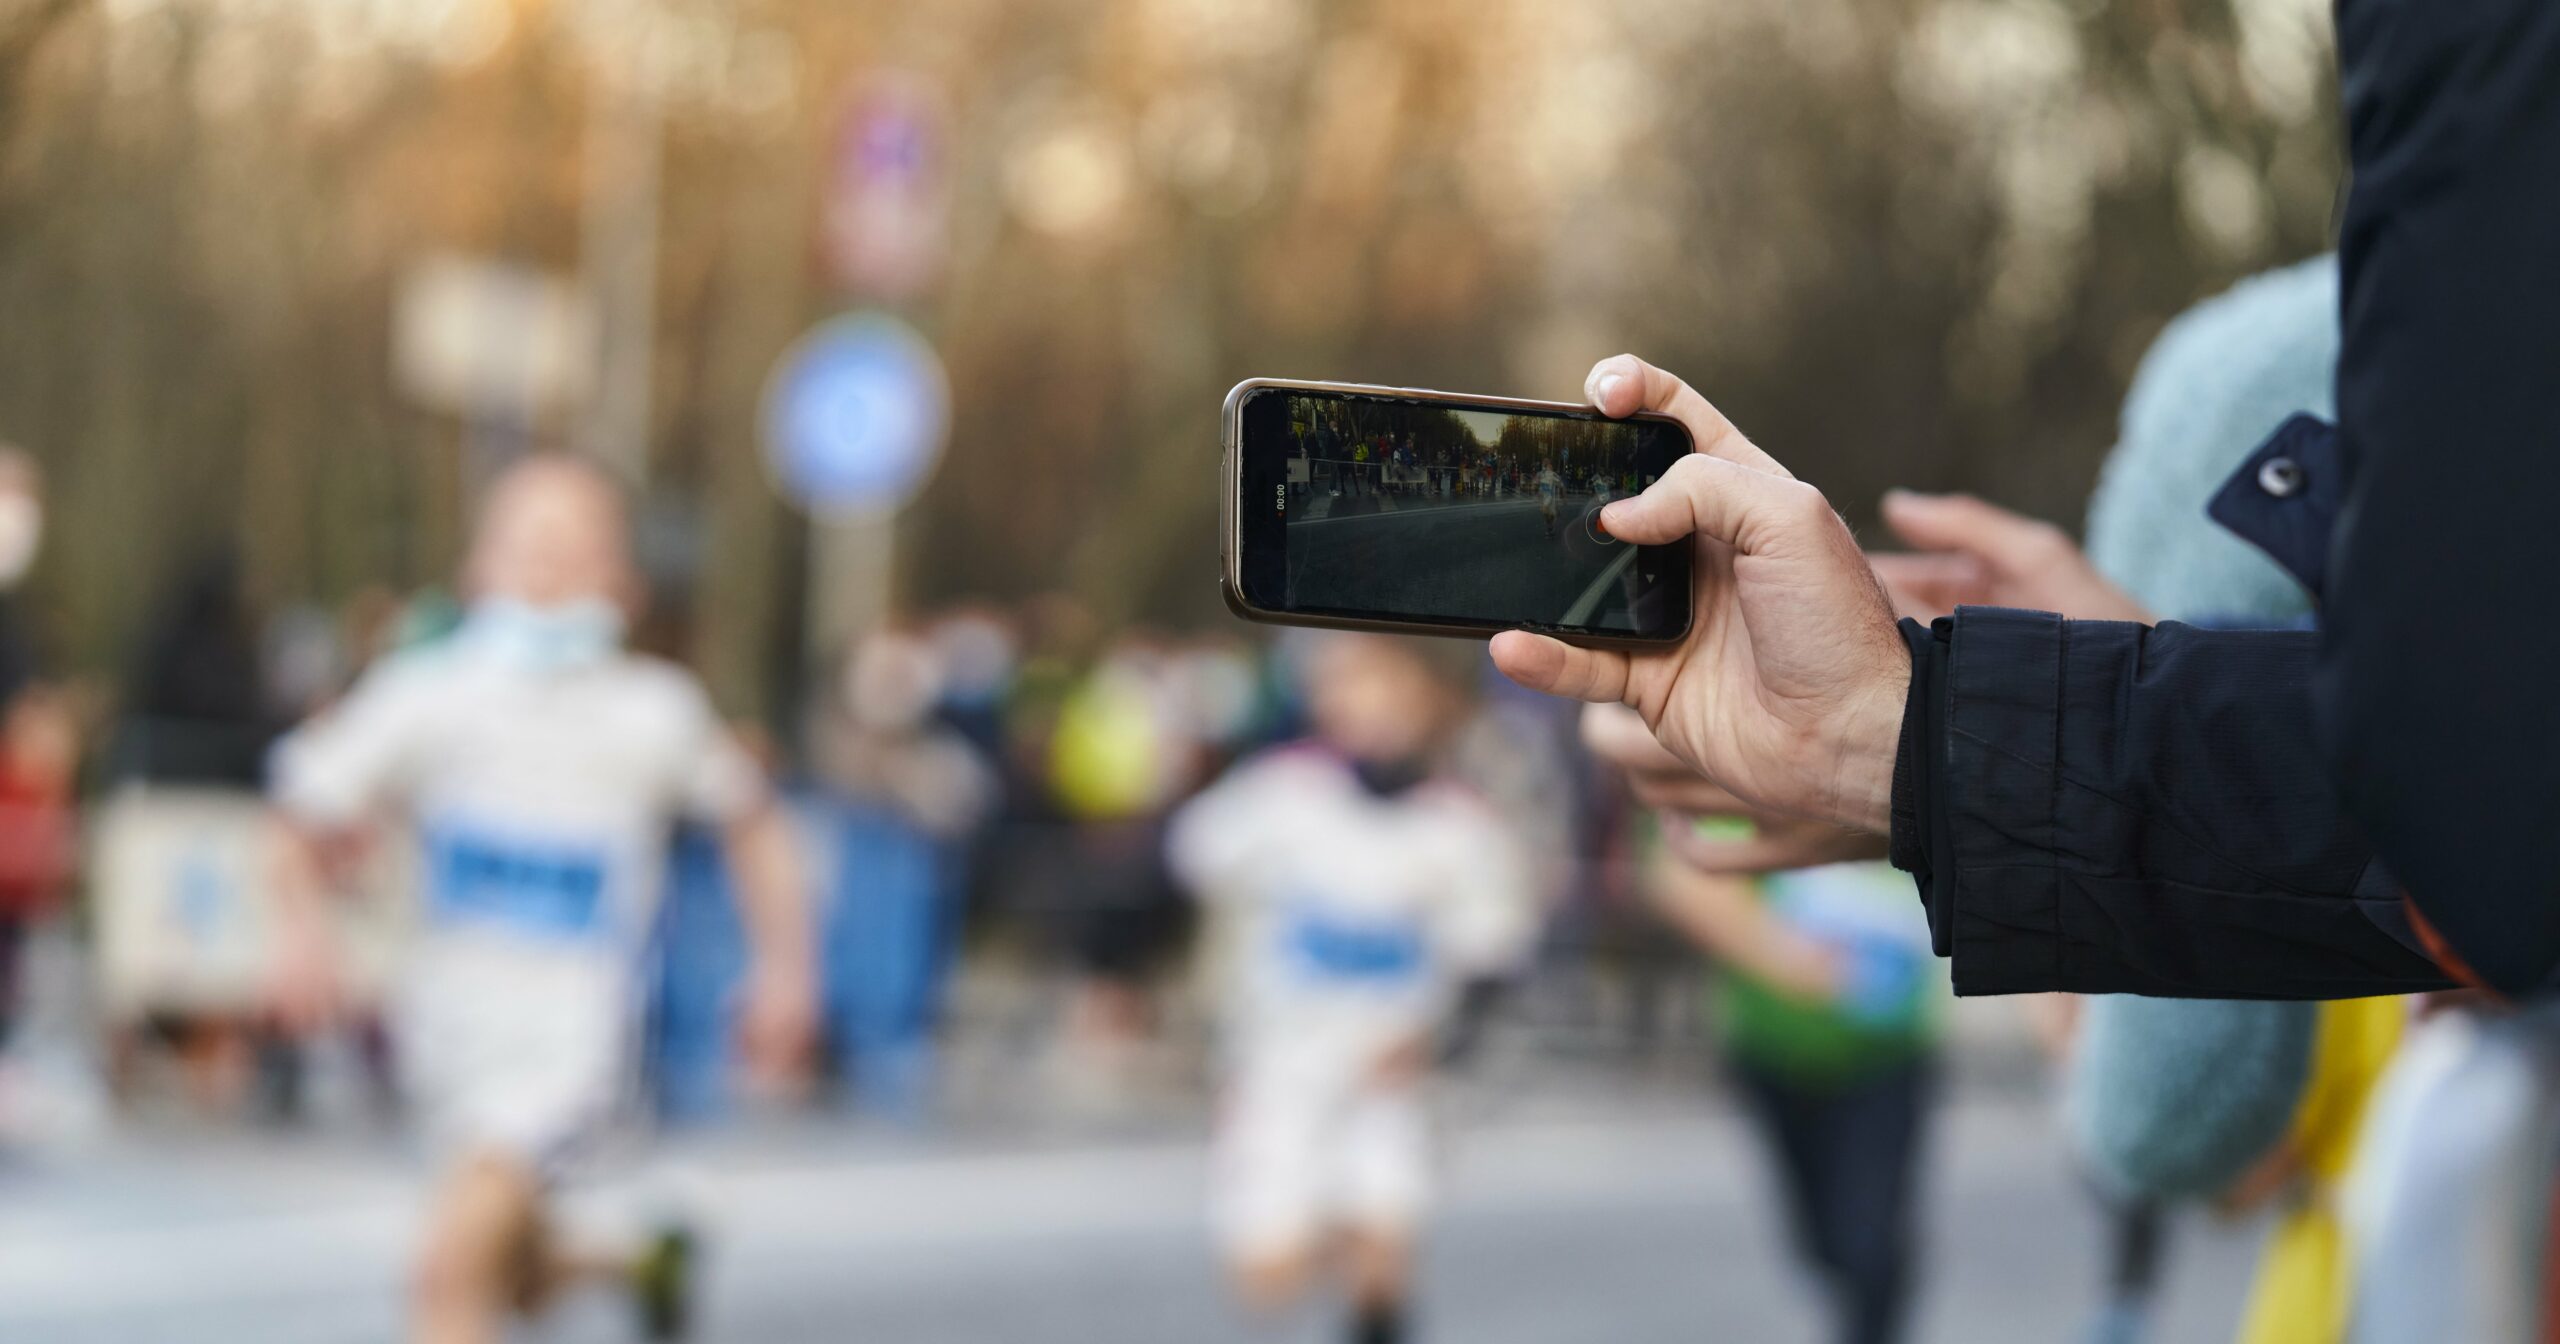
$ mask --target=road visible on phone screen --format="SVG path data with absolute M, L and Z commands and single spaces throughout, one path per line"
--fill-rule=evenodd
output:
M 1632 629 L 1636 549 L 1605 537 L 1594 521 L 1604 498 L 1582 492 L 1564 495 L 1551 532 L 1534 493 L 1486 500 L 1348 493 L 1338 497 L 1319 491 L 1300 505 L 1286 531 L 1289 601 L 1294 607 L 1388 612 L 1419 617 Z

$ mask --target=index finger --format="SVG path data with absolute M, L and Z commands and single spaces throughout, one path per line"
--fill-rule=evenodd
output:
M 1683 380 L 1630 354 L 1620 354 L 1598 362 L 1586 377 L 1586 395 L 1596 409 L 1613 418 L 1622 418 L 1641 410 L 1657 411 L 1677 419 L 1689 430 L 1699 451 L 1791 480 L 1791 473 L 1747 438 L 1710 403 Z
M 1632 772 L 1696 774 L 1695 770 L 1659 742 L 1640 714 L 1621 703 L 1595 703 L 1587 705 L 1581 717 L 1580 732 L 1584 745 L 1596 757 L 1623 770 Z
M 1665 846 L 1672 856 L 1698 872 L 1733 875 L 1760 874 L 1817 866 L 1834 862 L 1884 858 L 1883 838 L 1829 827 L 1808 827 L 1801 824 L 1760 828 L 1746 838 L 1712 838 L 1696 830 L 1697 815 L 1667 810 L 1658 814 Z
M 1869 563 L 1896 610 L 1895 614 L 1925 621 L 1952 613 L 1960 605 L 1988 605 L 1991 590 L 1982 562 L 1971 555 L 1949 552 L 1868 554 Z

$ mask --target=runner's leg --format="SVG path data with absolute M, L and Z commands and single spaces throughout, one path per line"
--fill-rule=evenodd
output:
M 1350 1344 L 1400 1344 L 1407 1334 L 1412 1257 L 1411 1237 L 1403 1227 L 1355 1227 L 1345 1232 L 1342 1243 L 1345 1275 L 1352 1308 Z
M 484 1151 L 465 1158 L 443 1182 L 430 1213 L 413 1299 L 412 1337 L 419 1344 L 497 1344 L 510 1306 L 522 1302 L 538 1234 L 541 1188 L 538 1175 L 512 1156 Z

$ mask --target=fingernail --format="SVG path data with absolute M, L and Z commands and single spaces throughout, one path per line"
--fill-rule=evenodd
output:
M 1621 375 L 1609 374 L 1599 379 L 1593 390 L 1593 404 L 1597 407 L 1605 409 L 1609 401 L 1614 388 L 1621 380 Z

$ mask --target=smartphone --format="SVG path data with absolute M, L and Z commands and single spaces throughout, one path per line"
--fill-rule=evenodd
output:
M 1694 446 L 1684 425 L 1650 412 L 1615 421 L 1586 406 L 1365 385 L 1249 379 L 1228 393 L 1223 426 L 1222 585 L 1230 607 L 1247 620 L 1480 638 L 1505 629 L 1528 629 L 1588 644 L 1657 644 L 1684 639 L 1691 620 L 1691 547 L 1631 545 L 1610 536 L 1598 523 L 1602 505 L 1650 485 Z

